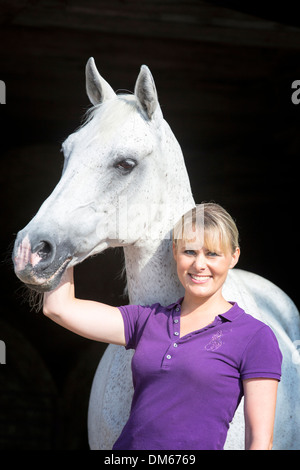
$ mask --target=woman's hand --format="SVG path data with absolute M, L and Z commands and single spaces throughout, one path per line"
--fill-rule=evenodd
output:
M 71 303 L 75 300 L 74 277 L 74 273 L 73 266 L 65 271 L 62 277 L 59 285 L 54 290 L 44 293 L 44 298 L 43 311 L 45 315 L 49 316 L 58 315 L 67 308 L 69 303 Z
M 82 336 L 93 340 L 122 345 L 126 345 L 123 319 L 119 309 L 99 302 L 77 299 L 75 295 L 73 268 L 69 268 L 65 272 L 58 287 L 52 291 L 45 293 L 43 311 L 46 316 L 62 326 Z

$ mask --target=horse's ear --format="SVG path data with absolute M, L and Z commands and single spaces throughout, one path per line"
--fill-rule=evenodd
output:
M 151 119 L 158 105 L 158 98 L 154 80 L 151 73 L 149 69 L 146 65 L 142 65 L 139 75 L 136 82 L 134 91 L 137 98 L 142 108 L 146 113 L 149 119 Z
M 104 100 L 112 98 L 116 96 L 115 92 L 113 90 L 109 84 L 102 78 L 98 71 L 96 67 L 95 62 L 93 57 L 90 57 L 86 65 L 86 88 L 87 94 L 92 104 L 96 105 L 104 101 Z

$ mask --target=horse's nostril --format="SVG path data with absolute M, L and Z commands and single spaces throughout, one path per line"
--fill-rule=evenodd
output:
M 52 246 L 49 242 L 45 241 L 40 241 L 35 248 L 34 251 L 35 252 L 41 257 L 39 258 L 45 259 L 49 257 L 49 256 L 52 252 Z

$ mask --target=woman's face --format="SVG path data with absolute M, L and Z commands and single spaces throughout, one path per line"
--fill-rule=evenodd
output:
M 227 276 L 228 270 L 234 267 L 238 261 L 240 252 L 238 247 L 233 254 L 231 251 L 223 252 L 220 246 L 214 251 L 210 251 L 201 243 L 193 242 L 192 246 L 187 241 L 179 240 L 177 246 L 173 245 L 173 252 L 177 265 L 177 271 L 178 277 L 185 290 L 186 295 L 203 299 L 222 292 L 222 288 Z

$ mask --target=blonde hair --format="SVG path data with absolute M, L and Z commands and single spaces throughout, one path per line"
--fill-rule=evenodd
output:
M 210 251 L 216 251 L 221 248 L 225 252 L 231 251 L 233 254 L 239 246 L 239 235 L 237 227 L 233 219 L 225 209 L 216 203 L 203 203 L 196 206 L 181 217 L 174 227 L 173 232 L 173 241 L 177 247 L 179 240 L 190 243 L 201 243 Z

